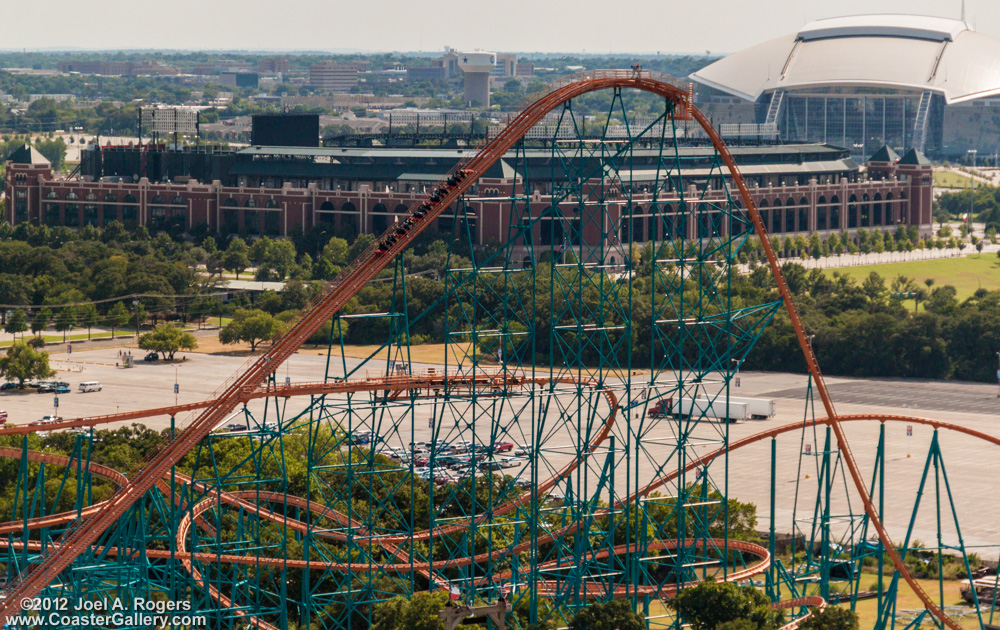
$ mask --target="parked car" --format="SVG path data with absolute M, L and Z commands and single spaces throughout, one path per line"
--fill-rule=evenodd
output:
M 17 383 L 11 381 L 0 384 L 0 391 L 16 389 L 17 387 Z
M 89 381 L 87 382 L 83 382 L 79 384 L 79 391 L 82 393 L 101 391 L 102 389 L 100 382 L 96 381 Z
M 60 386 L 55 388 L 55 393 L 60 394 L 66 394 L 71 392 L 71 388 L 67 387 Z
M 39 420 L 29 424 L 34 426 L 42 425 L 42 426 L 54 423 L 62 420 L 62 417 L 46 415 Z M 35 433 L 40 437 L 46 437 L 50 435 L 50 431 L 46 430 L 40 430 Z
M 498 452 L 507 452 L 513 450 L 515 445 L 509 442 L 501 442 L 495 445 L 495 450 Z
M 4 410 L 0 410 L 0 424 L 5 424 L 7 421 L 8 417 L 8 413 Z
M 225 429 L 231 432 L 238 432 L 247 430 L 247 425 L 240 423 L 231 423 L 226 425 Z
M 149 362 L 154 362 L 158 361 L 160 357 L 159 357 L 158 353 L 154 352 L 150 352 L 144 356 L 144 361 Z
M 516 456 L 527 456 L 531 454 L 532 448 L 532 444 L 526 444 L 516 447 L 513 453 Z

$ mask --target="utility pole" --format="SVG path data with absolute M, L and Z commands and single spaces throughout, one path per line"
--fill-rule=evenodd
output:
M 138 310 L 139 302 L 137 298 L 133 300 L 134 313 L 136 329 L 136 342 L 138 347 L 140 332 L 140 325 L 138 315 Z

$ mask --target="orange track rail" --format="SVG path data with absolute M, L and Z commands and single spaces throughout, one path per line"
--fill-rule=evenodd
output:
M 19 580 L 0 605 L 0 623 L 20 612 L 20 602 L 36 596 L 92 544 L 173 466 L 239 404 L 243 395 L 254 390 L 314 332 L 377 274 L 490 167 L 548 113 L 567 101 L 586 93 L 606 89 L 636 89 L 657 94 L 674 104 L 678 114 L 694 118 L 707 134 L 729 171 L 760 240 L 806 361 L 843 455 L 845 463 L 870 519 L 894 565 L 928 610 L 953 630 L 962 630 L 959 624 L 946 615 L 916 581 L 903 563 L 877 514 L 841 426 L 821 373 L 757 208 L 730 152 L 710 122 L 690 101 L 689 93 L 646 72 L 624 71 L 596 71 L 582 74 L 571 83 L 560 86 L 528 106 L 496 137 L 460 168 L 471 174 L 449 191 L 409 231 L 380 254 L 374 244 L 357 257 L 287 332 L 273 343 L 265 354 L 250 361 L 246 367 L 223 385 L 219 396 L 207 403 L 203 411 L 181 430 L 167 447 L 152 458 L 128 484 L 120 488 L 110 501 L 108 509 L 85 519 L 65 536 L 58 548 Z
M 438 389 L 467 387 L 474 384 L 485 387 L 494 385 L 514 387 L 520 385 L 524 379 L 516 376 L 478 372 L 474 375 L 451 374 L 447 375 L 438 371 L 402 377 L 398 376 L 382 377 L 348 381 L 325 381 L 273 386 L 248 390 L 241 393 L 237 405 L 255 399 L 271 397 L 282 398 L 305 395 L 333 395 L 368 391 L 391 390 L 403 387 L 410 389 Z M 0 436 L 12 434 L 25 434 L 82 427 L 88 427 L 158 416 L 176 416 L 182 413 L 210 407 L 214 400 L 97 416 L 74 418 L 43 424 L 6 424 L 0 427 Z
M 287 496 L 283 493 L 261 493 L 255 490 L 231 492 L 215 491 L 197 504 L 179 524 L 176 538 L 179 551 L 177 555 L 195 580 L 200 582 L 200 574 L 190 560 L 213 563 L 286 565 L 296 569 L 323 568 L 348 573 L 357 568 L 352 564 L 273 558 L 262 558 L 225 554 L 190 552 L 186 546 L 186 535 L 192 521 L 199 522 L 201 513 L 213 507 L 216 501 L 239 507 L 264 519 L 279 523 L 304 533 L 310 528 L 307 524 L 262 508 L 258 502 L 283 502 L 346 525 L 350 519 L 336 511 L 299 497 Z M 958 432 L 1000 446 L 1000 438 L 961 426 L 918 417 L 859 414 L 840 418 L 841 422 L 852 421 L 905 422 Z M 761 562 L 746 569 L 727 575 L 727 581 L 740 581 L 767 570 L 771 560 L 765 547 L 739 541 L 728 541 L 730 548 L 761 557 Z M 792 423 L 773 428 L 736 441 L 729 446 L 730 451 L 801 428 L 801 423 Z M 528 541 L 508 550 L 488 552 L 439 564 L 440 568 L 487 561 L 491 556 L 514 554 L 527 550 L 530 546 Z M 77 518 L 77 512 L 73 511 L 29 520 L 27 529 L 31 530 L 69 523 Z M 431 569 L 430 563 L 404 562 L 381 565 L 382 570 L 404 573 L 415 570 L 426 576 Z M 67 456 L 29 451 L 26 456 L 29 460 L 64 466 L 71 465 L 73 460 Z M 91 464 L 90 471 L 119 485 L 125 481 L 124 475 L 105 466 Z M 644 496 L 678 476 L 677 470 L 667 476 L 654 481 L 618 506 Z M 822 598 L 808 597 L 780 602 L 775 606 L 783 608 L 826 605 Z M 576 530 L 577 525 L 571 525 L 546 534 L 539 543 L 551 542 Z M 723 453 L 726 449 L 719 449 L 688 465 L 687 471 L 698 468 Z M 24 529 L 24 521 L 0 523 L 0 533 L 12 533 Z M 231 606 L 231 600 L 216 589 L 210 587 L 210 595 L 223 607 Z M 20 449 L 2 448 L 0 457 L 17 459 L 22 456 Z M 170 551 L 146 550 L 146 557 L 164 559 L 171 557 Z M 674 549 L 680 546 L 678 540 L 659 541 L 657 549 Z M 244 612 L 254 626 L 267 629 L 273 626 Z M 320 536 L 341 541 L 346 540 L 346 535 L 332 532 L 321 532 Z M 672 595 L 674 590 L 654 589 L 650 586 L 649 594 Z M 34 552 L 41 551 L 40 543 L 28 542 L 28 549 Z M 557 585 L 546 582 L 539 585 L 546 593 Z M 791 630 L 806 617 L 784 626 L 781 630 Z M 585 594 L 589 597 L 606 596 L 600 589 Z M 104 509 L 104 503 L 98 503 L 82 512 Z M 629 552 L 623 545 L 612 550 L 615 555 Z M 591 445 L 590 451 L 597 447 L 603 439 L 599 435 Z M 817 419 L 817 424 L 830 424 L 830 418 Z M 24 543 L 16 542 L 8 546 L 21 550 Z M 180 476 L 179 481 L 191 482 L 186 476 Z M 8 547 L 7 541 L 0 540 L 0 547 Z M 109 555 L 117 555 L 116 549 L 108 549 Z M 727 541 L 713 540 L 712 544 L 719 545 Z M 614 596 L 625 596 L 616 590 Z M 542 566 L 557 566 L 552 562 Z

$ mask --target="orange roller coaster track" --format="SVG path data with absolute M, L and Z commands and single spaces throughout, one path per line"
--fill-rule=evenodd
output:
M 351 564 L 278 558 L 264 558 L 225 554 L 195 552 L 187 550 L 187 534 L 192 522 L 200 522 L 200 514 L 214 507 L 216 501 L 245 510 L 263 519 L 277 522 L 303 533 L 311 528 L 308 524 L 262 507 L 261 503 L 283 503 L 344 524 L 346 516 L 325 506 L 279 492 L 262 493 L 255 490 L 229 492 L 212 491 L 180 521 L 175 537 L 183 565 L 197 582 L 202 581 L 192 561 L 232 564 L 267 564 L 298 569 L 324 568 L 347 573 L 356 568 Z M 840 417 L 839 422 L 892 422 L 923 425 L 958 433 L 1000 446 L 1000 438 L 958 425 L 919 417 L 878 414 L 858 414 Z M 105 508 L 104 501 L 78 512 L 72 511 L 22 521 L 0 522 L 0 534 L 45 528 L 68 523 Z M 731 549 L 759 557 L 761 562 L 725 576 L 727 581 L 738 582 L 768 570 L 771 560 L 767 549 L 758 545 L 737 541 L 727 541 Z M 30 461 L 60 466 L 72 466 L 74 459 L 63 455 L 7 448 L 0 448 L 0 458 L 18 459 L 24 456 Z M 791 423 L 772 428 L 735 441 L 728 446 L 729 452 L 801 429 L 801 423 Z M 461 566 L 483 561 L 487 556 L 516 554 L 525 551 L 533 543 L 527 542 L 502 551 L 496 550 L 440 564 L 439 568 Z M 615 507 L 620 507 L 652 492 L 678 476 L 681 471 L 674 471 L 668 475 L 655 480 Z M 111 468 L 91 463 L 88 468 L 90 472 L 119 486 L 126 482 L 125 476 Z M 403 573 L 413 570 L 423 573 L 433 570 L 430 563 L 411 563 L 403 558 L 401 563 L 381 565 L 383 569 Z M 826 605 L 822 598 L 808 597 L 782 601 L 774 605 L 779 608 L 813 607 Z M 542 544 L 573 533 L 580 525 L 572 524 L 549 533 L 537 541 Z M 723 454 L 724 449 L 719 449 L 689 463 L 685 470 L 695 470 Z M 208 587 L 211 597 L 224 607 L 230 607 L 230 599 L 215 587 Z M 146 550 L 145 557 L 164 559 L 171 558 L 171 552 L 163 550 Z M 675 549 L 679 543 L 675 539 L 655 542 L 655 549 Z M 262 628 L 273 628 L 269 624 L 243 611 L 238 614 L 251 618 L 249 623 Z M 411 387 L 425 386 L 436 381 L 408 377 L 406 384 Z M 320 536 L 344 542 L 346 534 L 321 530 Z M 636 550 L 620 544 L 613 551 L 603 550 L 599 553 L 625 554 Z M 25 543 L 0 540 L 0 547 L 23 549 Z M 610 419 L 615 418 L 617 403 L 611 392 L 606 392 L 611 408 Z M 591 452 L 606 439 L 606 432 L 601 432 L 591 444 Z M 568 471 L 563 470 L 539 487 L 548 488 Z M 446 532 L 427 530 L 414 539 L 426 539 Z M 27 542 L 28 549 L 36 553 L 42 550 L 40 542 Z M 184 483 L 192 482 L 186 475 L 174 474 L 177 480 Z M 100 551 L 114 557 L 119 554 L 115 547 Z M 815 420 L 818 425 L 831 424 L 829 417 Z M 544 593 L 553 588 L 552 583 L 539 584 Z M 722 545 L 723 541 L 713 540 L 694 543 Z M 503 574 L 492 577 L 493 581 L 501 581 L 510 576 Z M 789 630 L 805 619 L 801 618 L 783 628 Z M 603 596 L 607 593 L 587 591 L 586 596 Z M 660 588 L 656 595 L 673 594 L 668 586 L 669 593 Z M 658 589 L 646 588 L 640 590 L 652 594 Z M 616 597 L 624 596 L 620 589 L 611 594 Z M 545 565 L 557 566 L 559 561 L 551 561 Z M 371 381 L 354 384 L 362 388 Z
M 168 471 L 218 425 L 251 392 L 327 320 L 398 255 L 432 222 L 547 114 L 573 98 L 594 91 L 610 89 L 633 89 L 657 94 L 673 105 L 675 115 L 692 118 L 701 126 L 727 168 L 759 238 L 795 333 L 853 482 L 871 522 L 897 570 L 930 612 L 953 630 L 962 630 L 931 598 L 909 572 L 881 522 L 852 453 L 790 293 L 760 215 L 730 151 L 708 120 L 691 102 L 689 92 L 643 71 L 597 71 L 581 74 L 527 106 L 499 135 L 487 143 L 473 158 L 455 168 L 441 184 L 431 203 L 413 208 L 403 222 L 405 229 L 391 228 L 379 242 L 360 254 L 284 334 L 220 388 L 219 396 L 206 403 L 202 411 L 178 433 L 173 441 L 147 462 L 140 472 L 112 496 L 107 509 L 83 519 L 65 534 L 58 547 L 17 580 L 0 607 L 0 622 L 20 612 L 20 602 L 37 595 L 105 532 Z

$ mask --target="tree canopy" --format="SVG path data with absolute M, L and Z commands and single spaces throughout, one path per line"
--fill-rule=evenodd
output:
M 242 342 L 250 344 L 251 351 L 255 351 L 257 346 L 260 342 L 271 338 L 281 331 L 284 324 L 272 315 L 263 311 L 254 309 L 240 309 L 234 315 L 232 321 L 224 326 L 219 334 L 220 342 L 227 345 Z
M 370 630 L 443 630 L 444 626 L 437 613 L 448 603 L 448 595 L 443 593 L 416 592 L 408 598 L 396 597 L 389 601 L 375 607 L 373 614 L 373 621 Z
M 0 373 L 7 381 L 17 381 L 19 388 L 23 388 L 25 381 L 51 377 L 56 373 L 49 366 L 49 353 L 42 351 L 38 351 L 23 341 L 16 341 L 9 347 L 6 354 L 0 358 Z
M 715 630 L 727 622 L 744 622 L 731 627 L 731 630 L 774 630 L 782 625 L 783 614 L 770 608 L 768 598 L 760 591 L 752 587 L 742 587 L 730 582 L 716 582 L 712 580 L 706 580 L 694 586 L 682 589 L 675 597 L 667 602 L 667 606 L 679 614 L 685 623 L 689 624 L 693 630 Z
M 633 610 L 628 600 L 617 599 L 606 603 L 593 603 L 577 612 L 568 624 L 569 630 L 645 630 L 645 619 Z
M 175 353 L 181 349 L 190 350 L 197 348 L 197 340 L 193 334 L 182 330 L 171 324 L 163 324 L 158 326 L 151 332 L 143 334 L 139 340 L 139 347 L 144 350 L 154 351 L 164 355 L 167 360 L 173 360 Z
M 799 625 L 799 630 L 859 630 L 859 620 L 856 612 L 842 606 L 827 606 L 821 610 L 813 609 L 810 617 Z

